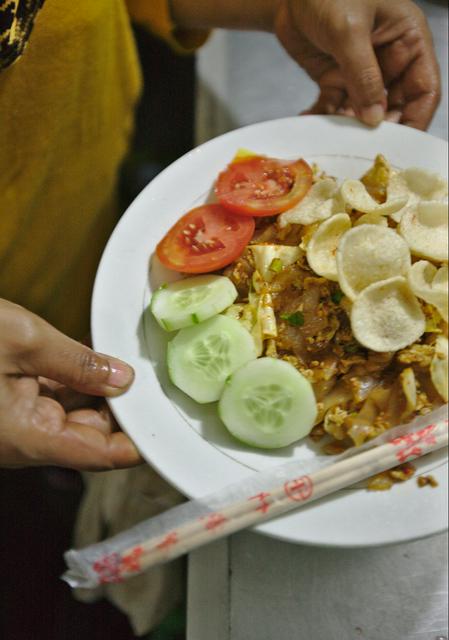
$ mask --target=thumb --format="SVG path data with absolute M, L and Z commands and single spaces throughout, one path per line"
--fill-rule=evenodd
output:
M 340 68 L 352 106 L 358 118 L 367 125 L 376 126 L 383 120 L 386 108 L 386 96 L 383 78 L 374 50 L 371 43 L 370 32 L 355 26 L 350 34 L 346 33 L 339 45 L 335 46 L 332 54 L 335 58 Z
M 42 376 L 61 383 L 77 391 L 93 395 L 114 396 L 121 394 L 128 388 L 134 377 L 133 368 L 118 359 L 98 353 L 61 333 L 41 318 L 18 306 L 1 300 L 0 311 L 0 334 L 2 338 L 1 350 L 6 358 L 7 370 L 2 373 Z

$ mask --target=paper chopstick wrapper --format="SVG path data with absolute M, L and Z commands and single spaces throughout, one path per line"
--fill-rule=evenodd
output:
M 156 565 L 173 559 L 209 542 L 291 511 L 345 487 L 352 485 L 373 475 L 446 446 L 448 441 L 447 405 L 425 416 L 418 417 L 410 424 L 398 426 L 362 446 L 335 457 L 320 456 L 308 461 L 295 460 L 251 475 L 246 479 L 200 499 L 189 501 L 145 521 L 111 538 L 80 550 L 69 550 L 64 555 L 68 569 L 62 577 L 71 587 L 92 588 L 100 584 L 121 582 Z

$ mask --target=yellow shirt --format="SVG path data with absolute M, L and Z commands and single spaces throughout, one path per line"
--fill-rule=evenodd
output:
M 22 57 L 0 73 L 0 296 L 19 303 L 44 317 L 64 332 L 80 339 L 87 331 L 91 289 L 99 257 L 118 217 L 115 199 L 117 172 L 126 150 L 132 128 L 134 107 L 140 91 L 140 71 L 125 0 L 46 0 Z M 167 0 L 129 0 L 128 7 L 132 14 L 179 50 L 193 49 L 205 39 L 202 33 L 175 34 L 168 12 Z

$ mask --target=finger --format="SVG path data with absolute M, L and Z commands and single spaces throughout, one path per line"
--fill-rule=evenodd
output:
M 379 52 L 379 58 L 388 87 L 388 102 L 389 110 L 397 108 L 402 111 L 402 123 L 420 129 L 426 129 L 430 123 L 441 98 L 440 73 L 430 36 L 426 37 L 426 31 L 421 38 L 405 39 L 383 48 Z
M 111 433 L 117 431 L 121 430 L 120 426 L 106 401 L 103 401 L 97 409 L 97 410 L 104 418 L 108 422 Z
M 42 377 L 37 378 L 39 389 L 39 395 L 54 399 L 63 407 L 66 413 L 77 409 L 88 408 L 94 408 L 98 409 L 100 403 L 104 402 L 104 399 L 98 396 L 94 396 L 76 391 L 58 382 Z
M 341 107 L 337 110 L 337 114 L 339 115 L 343 115 L 347 117 L 355 117 L 356 114 L 355 113 L 354 109 L 351 107 Z
M 118 395 L 128 388 L 133 379 L 133 371 L 131 367 L 118 359 L 98 353 L 64 335 L 42 319 L 23 308 L 1 301 L 1 334 L 7 336 L 5 343 L 6 359 L 10 364 L 10 370 L 2 372 L 13 374 L 18 373 L 29 376 L 42 376 L 61 383 L 81 392 L 94 395 L 111 396 Z
M 402 37 L 395 40 L 383 46 L 376 48 L 376 54 L 379 65 L 381 68 L 385 86 L 389 87 L 394 82 L 404 73 L 410 63 L 417 55 L 415 43 L 411 42 L 409 38 Z
M 70 422 L 75 422 L 81 424 L 85 424 L 99 429 L 104 433 L 112 433 L 120 430 L 120 427 L 109 407 L 104 400 L 94 409 L 85 407 L 71 411 L 67 413 L 67 420 Z
M 135 466 L 142 463 L 143 459 L 134 444 L 128 436 L 122 432 L 110 432 L 110 425 L 106 423 L 103 417 L 93 411 L 89 417 L 86 412 L 81 412 L 61 423 L 57 424 L 48 421 L 28 430 L 26 446 L 21 449 L 25 464 L 62 466 L 79 470 L 86 470 L 97 471 L 123 468 Z M 75 422 L 73 418 L 81 420 Z
M 427 129 L 439 104 L 441 97 L 441 91 L 439 75 L 434 73 L 424 59 L 418 59 L 413 64 L 405 73 L 401 81 L 403 89 L 404 99 L 403 116 L 402 120 L 405 125 L 424 130 Z
M 402 112 L 404 105 L 405 101 L 402 86 L 399 80 L 391 84 L 388 89 L 388 101 L 387 110 L 396 110 Z
M 82 471 L 99 471 L 132 467 L 143 463 L 143 459 L 135 446 L 128 436 L 122 432 L 117 432 L 110 434 L 105 434 L 93 426 L 74 423 L 67 423 L 63 433 L 63 437 L 57 438 L 52 437 L 48 443 L 48 447 L 44 456 L 47 460 L 47 464 L 71 468 Z
M 404 125 L 425 131 L 429 127 L 440 99 L 434 94 L 427 94 L 408 101 L 404 106 L 402 117 L 402 122 Z
M 333 53 L 343 75 L 350 101 L 359 119 L 370 126 L 377 126 L 383 119 L 386 105 L 385 88 L 381 70 L 371 43 L 370 34 L 365 27 L 355 26 L 350 34 L 344 34 L 339 41 L 339 45 L 335 46 Z
M 93 409 L 86 408 L 78 409 L 68 412 L 67 417 L 67 422 L 80 424 L 94 428 L 100 431 L 105 435 L 110 434 L 118 430 L 116 421 L 110 413 L 108 414 L 104 412 Z
M 87 394 L 76 391 L 64 385 L 60 385 L 54 392 L 52 397 L 59 402 L 67 413 L 79 409 L 93 408 L 98 410 L 99 403 L 103 401 L 101 397 Z

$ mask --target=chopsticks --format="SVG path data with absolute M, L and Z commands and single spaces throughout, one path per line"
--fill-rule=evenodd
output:
M 217 539 L 258 524 L 264 521 L 287 513 L 304 505 L 361 481 L 371 476 L 440 449 L 448 444 L 448 421 L 444 420 L 401 435 L 375 447 L 347 457 L 307 475 L 288 478 L 273 488 L 272 483 L 255 495 L 246 495 L 218 510 L 210 510 L 174 527 L 164 529 L 162 535 L 153 535 L 136 544 L 126 546 L 123 551 L 104 553 L 104 542 L 94 546 L 98 549 L 88 556 L 88 567 L 84 561 L 84 574 L 89 574 L 91 583 L 119 582 L 161 563 L 169 561 Z M 65 555 L 68 565 L 73 569 L 63 576 L 72 586 L 81 586 L 75 580 L 80 577 L 81 562 L 77 562 L 77 554 L 83 555 L 82 551 L 68 551 Z M 115 548 L 111 540 L 110 548 Z
M 301 476 L 285 482 L 267 495 L 259 494 L 259 500 L 243 500 L 223 510 L 212 518 L 209 517 L 209 523 L 198 520 L 180 527 L 176 533 L 177 543 L 166 545 L 167 536 L 159 540 L 150 540 L 143 545 L 142 565 L 145 569 L 183 554 L 210 542 L 212 532 L 215 538 L 226 536 L 266 520 L 286 513 L 306 503 L 321 498 L 369 477 L 398 465 L 404 456 L 398 457 L 398 444 L 393 441 L 320 470 L 308 476 Z M 434 437 L 430 434 L 420 446 L 413 445 L 410 454 L 406 459 L 410 460 L 435 450 L 448 444 L 448 430 Z

